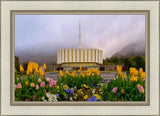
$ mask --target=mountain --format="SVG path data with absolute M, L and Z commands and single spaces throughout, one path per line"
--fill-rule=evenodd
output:
M 145 44 L 143 43 L 133 43 L 131 44 L 130 44 L 124 47 L 114 54 L 113 53 L 112 57 L 124 58 L 122 57 L 133 57 L 137 55 L 145 56 Z
M 33 55 L 28 54 L 21 56 L 22 55 L 18 56 L 19 58 L 19 60 L 20 64 L 24 65 L 22 64 L 27 63 L 31 61 L 32 62 L 36 62 L 41 66 L 43 66 L 43 63 L 46 63 L 47 66 L 51 67 L 53 63 L 56 63 L 57 61 L 57 56 L 55 55 L 39 55 L 37 54 Z

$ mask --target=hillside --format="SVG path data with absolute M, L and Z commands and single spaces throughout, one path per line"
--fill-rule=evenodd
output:
M 113 53 L 112 57 L 124 58 L 122 57 L 133 57 L 137 55 L 145 56 L 145 45 L 141 43 L 132 43 L 134 44 L 130 44 L 124 47 L 114 54 Z

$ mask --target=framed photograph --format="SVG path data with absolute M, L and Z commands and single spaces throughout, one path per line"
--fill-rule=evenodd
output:
M 97 1 L 48 1 L 23 1 L 3 0 L 1 4 L 1 76 L 0 80 L 1 86 L 1 99 L 0 106 L 1 115 L 156 115 L 160 115 L 159 94 L 159 24 L 159 1 Z

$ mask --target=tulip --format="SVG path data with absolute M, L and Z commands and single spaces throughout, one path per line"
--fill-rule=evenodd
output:
M 137 83 L 138 78 L 136 77 L 138 76 L 134 77 L 134 81 L 136 81 Z
M 130 81 L 134 81 L 134 74 L 130 79 Z
M 44 72 L 42 70 L 40 73 L 40 76 L 44 76 Z
M 49 78 L 45 78 L 45 80 L 49 82 L 50 79 Z
M 30 85 L 31 87 L 35 87 L 35 83 L 31 83 Z
M 42 80 L 40 79 L 38 79 L 38 83 L 42 82 Z
M 112 91 L 114 93 L 118 92 L 117 91 L 117 87 L 114 87 Z
M 119 69 L 119 65 L 117 65 L 116 70 L 119 71 L 120 67 Z
M 140 93 L 144 93 L 144 89 L 143 86 L 138 86 L 138 89 Z
M 39 89 L 39 85 L 37 84 L 35 88 L 36 88 L 37 91 Z
M 35 68 L 35 73 L 38 74 L 39 72 L 38 68 Z
M 57 81 L 53 81 L 55 80 L 52 81 L 53 85 L 56 85 Z
M 53 85 L 53 82 L 50 82 L 49 85 L 49 87 L 53 87 L 54 83 Z
M 25 82 L 26 86 L 28 86 L 28 81 Z
M 125 94 L 125 93 L 124 89 L 121 89 L 121 94 Z
M 17 88 L 22 88 L 22 87 L 21 83 L 18 83 L 17 86 Z
M 137 84 L 137 90 L 139 86 L 142 86 L 139 84 Z
M 27 70 L 26 74 L 29 75 L 30 75 L 30 72 Z
M 62 78 L 64 75 L 61 69 L 59 72 L 59 73 Z
M 40 85 L 42 88 L 45 87 L 45 82 L 41 82 L 41 85 Z
M 50 84 L 52 81 L 53 83 L 53 79 L 49 79 Z
M 69 74 L 69 71 L 67 70 L 64 72 L 67 74 Z
M 141 79 L 145 79 L 145 73 L 144 71 L 141 75 Z
M 22 65 L 20 65 L 20 72 L 23 72 L 24 70 L 24 69 Z
M 127 76 L 126 75 L 125 73 L 123 76 L 123 77 L 125 80 Z
M 141 68 L 139 68 L 139 74 L 141 75 L 143 71 L 143 69 Z
M 14 85 L 15 91 L 17 89 L 17 85 L 15 83 L 15 87 Z
M 47 66 L 46 68 L 46 64 L 43 64 L 43 67 L 46 71 Z

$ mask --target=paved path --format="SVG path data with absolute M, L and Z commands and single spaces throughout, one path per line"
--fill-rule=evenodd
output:
M 47 78 L 51 78 L 55 80 L 57 80 L 57 77 L 60 77 L 59 72 L 47 72 L 46 75 Z M 115 73 L 101 73 L 101 75 L 104 79 L 105 80 L 114 79 L 115 75 Z

